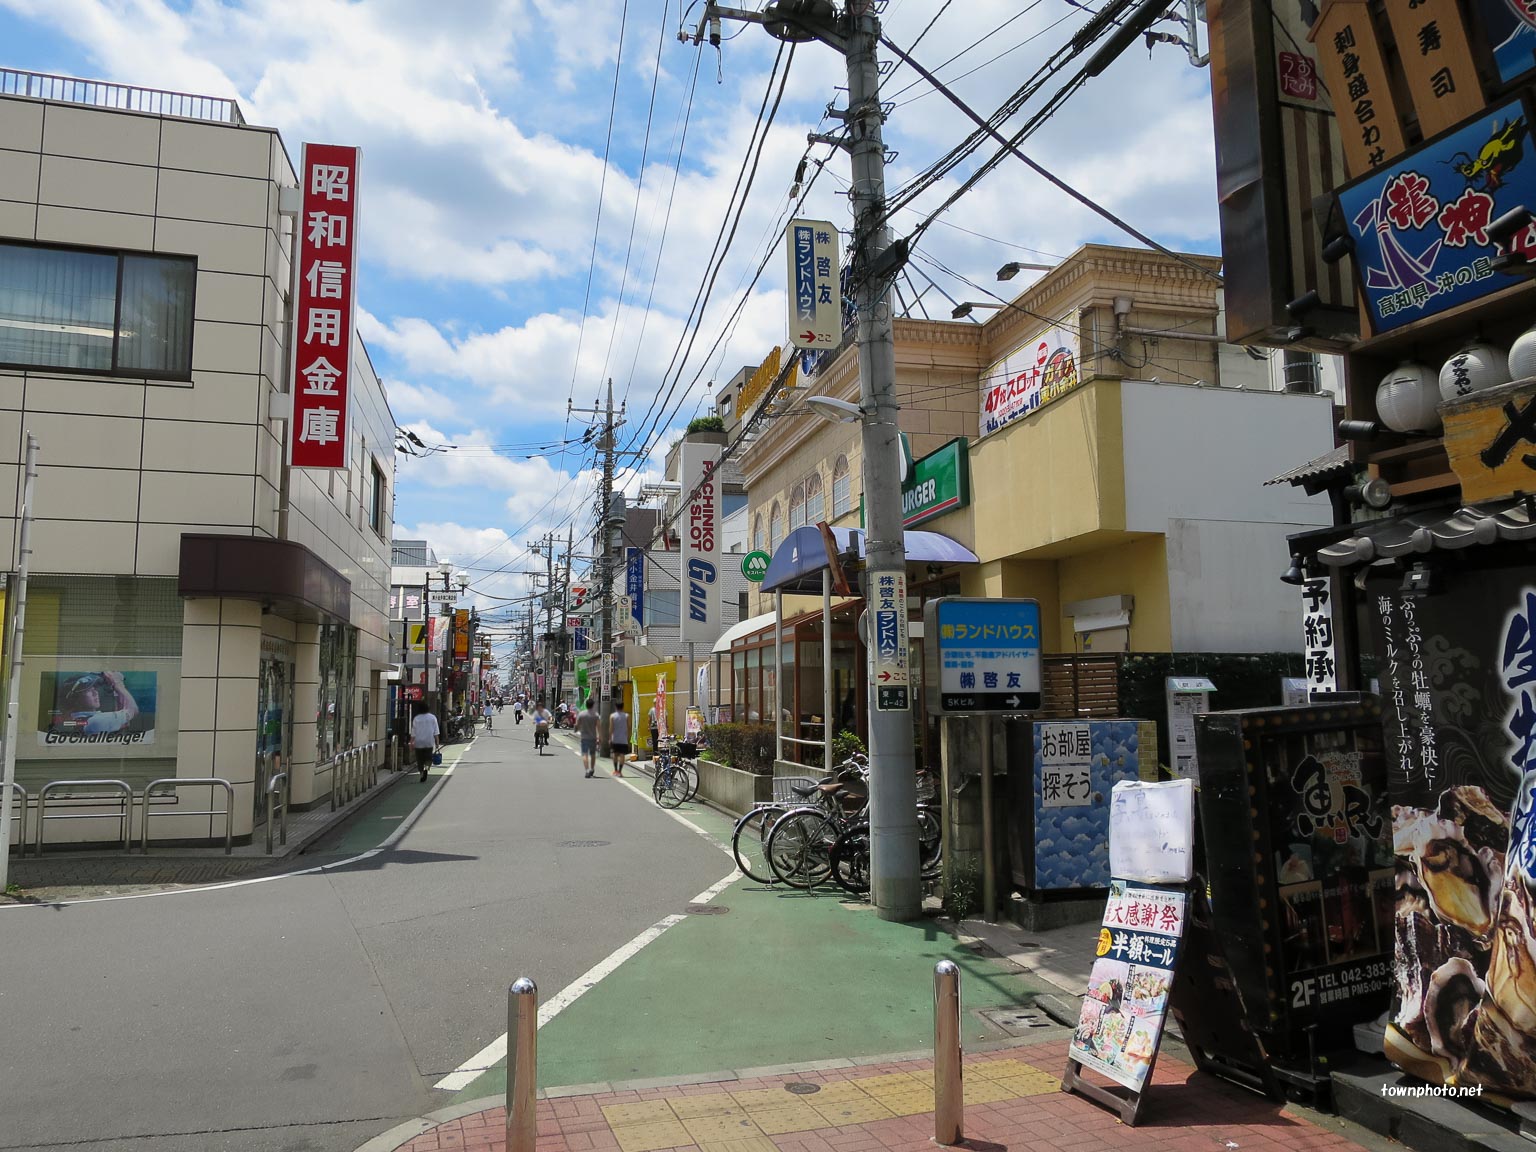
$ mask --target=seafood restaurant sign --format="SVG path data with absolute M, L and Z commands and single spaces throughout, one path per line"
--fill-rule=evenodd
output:
M 1431 1082 L 1473 1086 L 1517 1098 L 1536 1098 L 1536 583 L 1528 567 L 1518 561 L 1488 568 L 1485 581 L 1452 583 L 1437 596 L 1404 595 L 1400 578 L 1374 578 L 1367 584 L 1379 670 L 1396 867 L 1394 994 L 1385 1052 L 1400 1067 Z
M 989 368 L 981 398 L 979 434 L 985 436 L 1059 398 L 1077 387 L 1079 382 L 1079 341 L 1076 332 L 1063 326 L 1052 326 Z
M 1536 158 L 1531 141 L 1531 121 L 1525 100 L 1514 98 L 1492 108 L 1339 190 L 1338 202 L 1355 244 L 1354 261 L 1374 333 L 1386 332 L 1509 287 L 1512 278 L 1498 273 L 1491 262 L 1501 251 L 1487 233 L 1488 226 L 1516 206 L 1536 206 Z M 1536 225 L 1515 234 L 1511 247 L 1529 256 L 1536 256 Z

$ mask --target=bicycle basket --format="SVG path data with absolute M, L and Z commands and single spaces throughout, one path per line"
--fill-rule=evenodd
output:
M 687 759 L 696 759 L 698 754 L 698 747 L 696 742 L 688 741 L 681 741 L 676 744 L 676 752 L 678 756 Z

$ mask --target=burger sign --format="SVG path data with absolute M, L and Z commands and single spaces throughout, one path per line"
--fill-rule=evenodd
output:
M 988 373 L 981 399 L 980 434 L 985 436 L 1059 398 L 1077 387 L 1079 380 L 1078 368 L 1079 344 L 1076 331 L 1054 325 L 993 366 Z

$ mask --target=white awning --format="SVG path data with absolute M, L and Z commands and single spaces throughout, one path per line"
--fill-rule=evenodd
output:
M 734 640 L 772 626 L 776 617 L 772 611 L 739 622 L 723 632 L 712 648 L 712 653 L 728 653 Z

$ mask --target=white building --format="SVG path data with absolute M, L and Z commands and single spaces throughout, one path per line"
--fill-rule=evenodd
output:
M 393 486 L 394 418 L 361 341 L 354 341 L 347 467 L 338 471 L 303 471 L 285 465 L 287 339 L 293 219 L 279 211 L 280 192 L 297 186 L 293 157 L 276 131 L 246 124 L 234 102 L 2 72 L 0 101 L 0 523 L 10 572 L 16 566 L 21 461 L 27 432 L 40 440 L 18 745 L 18 780 L 34 797 L 46 782 L 82 778 L 120 779 L 137 793 L 154 778 L 221 777 L 234 785 L 234 834 L 249 837 L 264 808 L 259 781 L 278 754 L 298 808 L 329 797 L 336 753 L 383 735 L 382 677 L 390 662 L 387 625 Z M 185 788 L 156 807 L 155 839 L 221 838 L 223 821 L 173 813 L 223 805 L 207 788 Z M 113 840 L 116 821 L 79 820 L 48 825 L 46 843 Z

